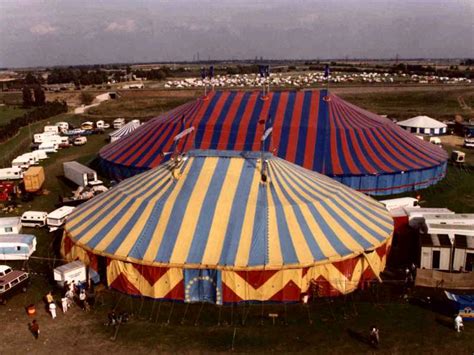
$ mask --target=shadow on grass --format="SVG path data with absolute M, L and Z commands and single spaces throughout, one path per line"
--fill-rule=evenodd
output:
M 361 333 L 354 330 L 348 328 L 347 331 L 348 335 L 352 338 L 362 343 L 370 346 L 370 343 L 369 338 Z
M 443 326 L 452 330 L 454 330 L 453 321 L 449 320 L 445 318 L 437 317 L 435 322 Z

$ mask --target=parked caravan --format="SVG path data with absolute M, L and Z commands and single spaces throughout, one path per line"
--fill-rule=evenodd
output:
M 429 142 L 436 145 L 440 145 L 441 146 L 442 144 L 441 139 L 438 137 L 430 137 Z
M 23 171 L 24 170 L 19 167 L 10 167 L 12 168 L 8 168 L 0 169 L 0 180 L 18 180 L 23 178 Z
M 437 224 L 458 225 L 474 225 L 474 214 L 470 214 L 466 213 L 464 214 L 453 213 L 449 214 L 433 214 L 425 216 L 425 224 Z
M 22 234 L 14 234 L 6 236 L 0 236 L 0 260 L 28 260 L 31 255 L 35 252 L 36 248 L 36 237 L 32 235 Z
M 410 207 L 404 209 L 408 216 L 409 224 L 412 228 L 418 229 L 423 227 L 425 221 L 425 217 L 438 214 L 453 214 L 455 213 L 446 208 L 426 208 L 414 207 Z
M 118 118 L 113 121 L 113 128 L 116 129 L 122 128 L 125 123 L 125 119 L 123 118 Z
M 65 282 L 71 283 L 73 280 L 76 283 L 82 283 L 87 281 L 87 272 L 86 265 L 82 262 L 78 260 L 62 265 L 54 269 L 53 274 L 54 272 L 54 280 L 62 287 Z
M 60 146 L 56 143 L 46 142 L 45 143 L 41 143 L 38 148 L 38 150 L 41 150 L 45 152 L 46 153 L 56 153 L 59 147 Z
M 65 224 L 67 216 L 68 216 L 72 213 L 75 208 L 76 207 L 68 206 L 64 206 L 60 208 L 53 211 L 47 215 L 47 223 L 50 232 L 57 230 Z
M 75 183 L 79 186 L 85 187 L 89 185 L 90 186 L 94 186 L 101 185 L 104 183 L 97 179 L 97 173 L 93 170 L 88 167 L 81 164 L 75 161 L 70 161 L 72 162 L 67 162 L 63 163 L 64 174 L 66 178 Z
M 46 226 L 46 221 L 48 213 L 47 212 L 39 211 L 27 211 L 22 214 L 21 219 L 21 223 L 23 227 L 29 227 L 38 228 Z
M 455 163 L 461 163 L 461 164 L 465 162 L 465 156 L 466 154 L 464 152 L 456 150 L 453 150 L 451 154 L 451 161 Z
M 33 142 L 39 144 L 53 139 L 55 139 L 51 137 L 59 137 L 56 133 L 51 132 L 47 132 L 43 133 L 33 134 Z
M 451 255 L 452 245 L 448 235 L 442 234 L 425 234 L 421 236 L 421 251 L 420 262 L 421 268 L 428 269 L 444 270 L 449 271 L 451 263 Z
M 58 126 L 61 132 L 66 131 L 69 129 L 69 124 L 66 122 L 58 122 L 54 125 Z
M 39 160 L 35 155 L 28 153 L 26 153 L 21 155 L 17 158 L 28 159 L 30 167 L 32 165 L 37 165 L 39 164 Z
M 28 153 L 22 154 L 25 155 L 31 155 L 35 157 L 36 157 L 36 159 L 40 161 L 48 158 L 48 157 L 47 153 L 43 150 L 35 150 L 33 151 Z
M 60 129 L 59 126 L 55 125 L 48 125 L 44 127 L 44 132 L 49 133 L 54 133 L 58 134 L 60 133 Z
M 474 271 L 474 235 L 469 236 L 458 234 L 460 235 L 455 235 L 454 244 L 453 270 L 458 271 Z
M 0 235 L 13 234 L 17 234 L 21 233 L 21 227 L 22 229 L 20 217 L 2 217 L 4 218 L 0 218 Z
M 37 167 L 31 167 L 26 171 L 24 172 L 23 176 L 23 180 L 25 188 L 25 191 L 30 192 L 35 192 L 40 191 L 42 187 L 45 180 L 44 170 L 43 167 L 39 166 Z
M 419 207 L 419 201 L 415 198 L 406 197 L 402 198 L 399 198 L 383 200 L 379 201 L 381 203 L 385 205 L 388 211 L 399 208 L 408 208 Z
M 25 170 L 29 168 L 31 164 L 30 163 L 30 159 L 29 157 L 17 156 L 12 162 L 12 167 L 17 167 L 22 169 Z
M 96 127 L 99 129 L 106 129 L 110 128 L 110 124 L 106 123 L 102 120 L 98 120 L 96 123 Z

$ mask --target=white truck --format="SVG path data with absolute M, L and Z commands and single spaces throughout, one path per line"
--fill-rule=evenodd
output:
M 88 167 L 81 164 L 75 161 L 65 162 L 63 164 L 64 176 L 71 181 L 82 187 L 91 186 L 96 186 L 103 185 L 102 181 L 98 180 L 96 172 Z

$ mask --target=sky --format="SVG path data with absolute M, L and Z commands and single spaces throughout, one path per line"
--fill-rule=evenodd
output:
M 0 0 L 0 67 L 16 67 L 193 60 L 199 54 L 200 60 L 249 59 L 260 57 L 271 59 L 382 58 L 459 58 L 474 57 L 474 0 L 219 0 Z

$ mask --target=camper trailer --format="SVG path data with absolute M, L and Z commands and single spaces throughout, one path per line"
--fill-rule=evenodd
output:
M 442 145 L 441 140 L 439 137 L 430 137 L 429 142 L 433 144 L 441 146 Z
M 30 155 L 36 157 L 36 159 L 40 161 L 48 158 L 47 153 L 43 150 L 35 150 L 33 151 L 28 153 L 22 154 L 25 155 Z
M 412 207 L 404 209 L 408 217 L 409 224 L 411 228 L 417 229 L 422 228 L 425 222 L 425 219 L 427 216 L 443 214 L 453 214 L 455 213 L 446 208 L 429 208 Z
M 60 146 L 56 143 L 46 142 L 39 144 L 38 150 L 44 151 L 46 153 L 56 153 L 59 147 Z
M 454 246 L 453 269 L 457 271 L 461 270 L 468 271 L 474 271 L 474 235 L 468 236 L 459 234 L 461 235 L 455 235 Z
M 381 203 L 385 205 L 388 211 L 399 208 L 408 208 L 419 207 L 419 203 L 417 199 L 415 198 L 405 197 L 403 198 L 399 198 L 383 200 L 379 201 Z
M 29 157 L 17 156 L 12 162 L 12 167 L 16 167 L 20 168 L 24 170 L 28 169 L 31 164 L 30 163 L 30 159 Z
M 474 214 L 467 214 L 449 213 L 447 214 L 431 214 L 425 216 L 425 224 L 460 225 L 474 225 Z
M 68 216 L 72 213 L 75 208 L 76 207 L 68 206 L 64 206 L 60 208 L 55 210 L 47 215 L 47 223 L 50 232 L 57 230 L 65 224 L 67 216 Z
M 443 270 L 450 271 L 451 259 L 451 255 L 452 245 L 448 236 L 443 234 L 425 234 L 421 236 L 421 253 L 420 262 L 421 268 L 430 269 Z
M 102 120 L 98 120 L 96 123 L 96 127 L 99 129 L 106 129 L 110 128 L 110 124 L 106 123 Z
M 32 235 L 20 234 L 14 234 L 6 236 L 0 236 L 0 260 L 28 260 L 31 255 L 35 252 L 36 248 L 36 237 Z
M 2 217 L 4 218 L 0 218 L 0 235 L 13 234 L 17 234 L 21 233 L 21 227 L 22 229 L 20 217 Z
M 118 118 L 113 121 L 113 128 L 116 129 L 122 128 L 125 123 L 125 119 L 123 118 Z
M 46 125 L 48 126 L 44 126 L 44 132 L 47 133 L 53 133 L 58 134 L 60 133 L 60 129 L 59 126 L 55 125 Z
M 30 153 L 26 153 L 19 156 L 17 158 L 28 159 L 30 167 L 32 165 L 38 165 L 39 163 L 39 159 L 34 155 Z
M 71 283 L 73 281 L 77 283 L 87 282 L 87 270 L 85 265 L 81 261 L 77 260 L 66 264 L 62 265 L 54 269 L 54 280 L 62 287 L 65 282 Z
M 61 132 L 66 131 L 69 129 L 69 124 L 66 122 L 57 122 L 56 125 L 57 127 L 58 125 L 59 129 Z
M 93 170 L 75 161 L 70 161 L 72 162 L 67 162 L 63 163 L 64 174 L 66 178 L 75 183 L 79 186 L 85 187 L 89 185 L 90 186 L 96 186 L 101 185 L 104 183 L 97 179 L 97 173 Z
M 59 137 L 56 133 L 48 132 L 44 132 L 46 133 L 42 133 L 34 134 L 33 138 L 33 142 L 38 144 L 55 139 L 52 137 Z
M 18 180 L 23 178 L 23 171 L 24 170 L 19 167 L 10 167 L 12 168 L 8 168 L 0 169 L 0 180 Z
M 38 228 L 43 227 L 46 225 L 46 221 L 48 213 L 47 212 L 37 211 L 27 211 L 22 214 L 21 219 L 21 223 L 23 227 L 29 227 Z

